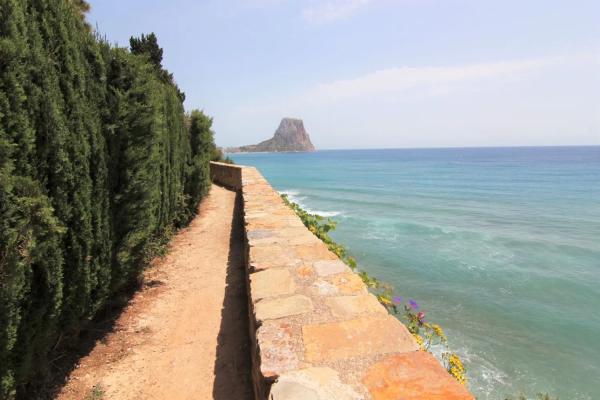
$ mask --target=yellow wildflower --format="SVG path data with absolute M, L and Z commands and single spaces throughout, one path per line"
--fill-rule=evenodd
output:
M 415 340 L 421 349 L 421 350 L 425 350 L 425 345 L 424 340 L 419 334 L 413 333 L 413 336 Z
M 447 339 L 443 330 L 439 325 L 435 324 L 431 324 L 431 328 L 436 336 L 438 336 L 443 343 L 447 342 Z

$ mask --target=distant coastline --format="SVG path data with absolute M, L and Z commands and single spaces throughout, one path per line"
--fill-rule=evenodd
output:
M 307 151 L 296 150 L 276 151 L 239 151 L 229 152 L 226 148 L 222 150 L 225 155 L 246 154 L 269 154 L 274 153 L 272 154 L 292 153 L 307 153 L 319 151 L 323 151 L 321 150 Z

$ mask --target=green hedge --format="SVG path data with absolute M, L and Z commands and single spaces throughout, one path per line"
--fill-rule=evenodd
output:
M 107 304 L 111 296 L 136 280 L 155 248 L 173 228 L 187 223 L 194 213 L 198 202 L 209 188 L 208 162 L 215 153 L 210 119 L 197 110 L 185 116 L 183 105 L 184 95 L 160 64 L 162 53 L 153 34 L 132 40 L 132 51 L 112 46 L 95 35 L 85 21 L 84 14 L 88 7 L 83 0 L 0 0 L 0 399 L 11 399 L 29 383 L 42 378 L 47 371 L 49 353 L 64 333 L 73 334 Z

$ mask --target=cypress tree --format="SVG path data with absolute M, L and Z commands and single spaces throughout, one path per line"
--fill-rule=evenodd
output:
M 188 171 L 187 184 L 185 192 L 189 199 L 188 204 L 188 212 L 193 215 L 195 212 L 195 208 L 200 198 L 205 195 L 208 190 L 210 182 L 209 162 L 216 149 L 213 138 L 212 123 L 212 119 L 199 110 L 193 110 L 189 116 L 190 154 L 190 161 L 188 165 Z
M 164 243 L 172 228 L 186 223 L 209 188 L 208 163 L 215 152 L 210 118 L 196 110 L 187 118 L 182 104 L 184 96 L 175 83 L 172 75 L 162 68 L 162 51 L 154 34 L 131 40 L 131 51 L 111 46 L 92 32 L 83 15 L 90 8 L 84 0 L 0 0 L 0 399 L 26 398 L 29 384 L 45 377 L 50 349 L 61 345 L 61 337 L 76 337 L 79 329 L 109 303 L 110 297 L 135 281 L 159 243 Z
M 159 47 L 158 42 L 156 35 L 153 32 L 148 35 L 142 34 L 140 38 L 132 37 L 130 39 L 130 49 L 132 54 L 140 55 L 144 55 L 148 56 L 150 61 L 158 70 L 162 69 L 163 49 Z

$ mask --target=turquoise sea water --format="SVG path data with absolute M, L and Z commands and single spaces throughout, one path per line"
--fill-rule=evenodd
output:
M 504 399 L 507 394 L 549 392 L 563 399 L 600 399 L 600 147 L 552 148 L 500 148 L 321 151 L 312 153 L 256 154 L 233 154 L 236 163 L 256 166 L 277 190 L 285 192 L 307 209 L 330 216 L 339 223 L 334 237 L 349 248 L 361 267 L 373 275 L 393 284 L 402 296 L 418 300 L 430 321 L 439 323 L 445 328 L 451 347 L 462 356 L 468 369 L 469 386 L 479 399 Z

